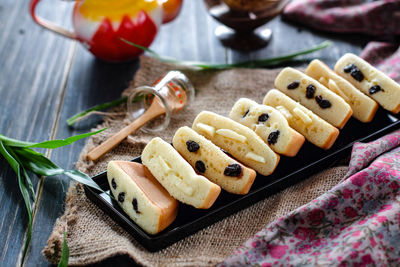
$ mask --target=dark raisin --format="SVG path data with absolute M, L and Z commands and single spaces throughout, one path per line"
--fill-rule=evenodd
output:
M 369 93 L 372 94 L 376 93 L 382 90 L 380 86 L 378 85 L 374 85 L 376 86 L 372 86 L 369 90 Z
M 297 81 L 295 81 L 291 83 L 287 86 L 287 89 L 292 90 L 298 88 L 300 83 Z
M 194 141 L 190 140 L 189 139 L 186 143 L 188 151 L 191 152 L 196 152 L 198 151 L 200 147 L 199 144 L 198 144 Z
M 114 178 L 113 177 L 111 182 L 113 189 L 116 189 L 117 187 L 117 185 Z
M 134 209 L 137 214 L 140 214 L 140 210 L 139 212 L 138 207 L 137 199 L 135 198 L 133 198 L 132 203 Z
M 309 98 L 309 99 L 314 97 L 314 92 L 315 94 L 316 89 L 314 85 L 311 84 L 307 86 L 306 91 L 306 97 Z
M 196 170 L 200 173 L 204 173 L 206 171 L 206 167 L 204 163 L 201 161 L 196 161 L 195 166 Z
M 345 66 L 343 70 L 345 73 L 350 73 L 352 69 L 357 68 L 354 64 L 350 64 L 350 65 Z
M 224 175 L 234 177 L 239 177 L 242 171 L 242 167 L 238 164 L 229 164 L 225 169 L 224 171 Z
M 324 109 L 327 108 L 331 107 L 331 102 L 325 99 L 323 99 L 319 105 L 320 105 L 320 107 Z
M 258 122 L 264 122 L 268 120 L 269 119 L 269 115 L 266 113 L 261 114 L 258 118 Z
M 243 118 L 246 117 L 249 112 L 249 108 L 243 115 Z
M 122 193 L 119 193 L 118 197 L 118 201 L 122 203 L 123 201 L 124 203 L 125 196 L 125 192 L 120 192 Z
M 330 101 L 329 101 L 325 99 L 323 99 L 321 95 L 317 95 L 315 98 L 316 102 L 318 103 L 320 107 L 324 109 L 327 108 L 331 107 L 331 105 Z
M 350 73 L 351 76 L 356 80 L 360 82 L 364 79 L 364 75 L 363 74 L 358 67 L 354 64 L 350 64 L 345 67 L 344 67 L 343 71 L 346 73 Z
M 280 134 L 280 131 L 278 130 L 271 132 L 268 137 L 268 144 L 275 144 L 277 141 Z
M 362 72 L 356 67 L 352 69 L 350 73 L 351 76 L 356 80 L 360 82 L 364 79 L 364 76 Z

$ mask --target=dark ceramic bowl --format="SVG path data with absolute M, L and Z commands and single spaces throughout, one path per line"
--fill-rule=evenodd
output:
M 254 50 L 265 46 L 271 38 L 272 33 L 270 29 L 257 29 L 281 13 L 286 5 L 291 0 L 278 0 L 271 4 L 267 4 L 265 9 L 254 11 L 232 9 L 221 0 L 203 0 L 209 13 L 212 17 L 229 28 L 221 26 L 216 29 L 216 34 L 223 44 L 232 48 L 242 50 Z

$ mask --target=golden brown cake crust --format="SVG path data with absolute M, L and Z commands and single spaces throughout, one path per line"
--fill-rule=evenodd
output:
M 352 116 L 352 113 L 348 113 L 346 117 L 343 119 L 342 124 L 341 123 L 338 127 L 339 129 L 343 129 L 343 128 L 348 121 Z
M 158 232 L 160 232 L 169 226 L 175 219 L 177 215 L 178 209 L 178 204 L 177 200 L 172 208 L 172 205 L 169 209 L 165 210 L 162 210 L 161 213 L 160 219 L 158 225 Z
M 305 140 L 304 136 L 292 129 L 291 130 L 292 134 L 292 138 L 290 143 L 288 147 L 289 148 L 283 155 L 290 157 L 295 157 L 302 146 L 304 144 Z
M 328 150 L 335 142 L 339 134 L 339 130 L 335 128 L 336 131 L 333 131 L 329 137 L 326 141 L 321 147 L 322 148 L 326 150 Z
M 217 185 L 214 184 L 211 188 L 210 187 L 209 193 L 204 201 L 202 206 L 198 208 L 203 209 L 207 209 L 211 207 L 216 200 L 219 195 L 221 191 L 221 188 Z

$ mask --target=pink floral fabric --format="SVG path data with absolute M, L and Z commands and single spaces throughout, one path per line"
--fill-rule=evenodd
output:
M 400 0 L 381 0 L 377 1 L 367 0 L 296 0 L 287 5 L 284 11 L 283 16 L 289 20 L 304 24 L 320 30 L 343 33 L 361 33 L 378 36 L 391 36 L 400 34 Z
M 289 20 L 309 26 L 313 28 L 330 32 L 347 33 L 360 33 L 377 36 L 384 39 L 393 40 L 395 36 L 400 36 L 400 0 L 380 0 L 376 1 L 368 0 L 295 0 L 288 4 L 284 11 L 283 16 Z M 400 49 L 399 44 L 382 42 L 370 42 L 366 47 L 360 56 L 368 61 L 397 82 L 400 82 Z
M 237 249 L 237 250 L 219 266 L 297 266 L 301 265 L 312 266 L 331 265 L 338 266 L 400 266 L 400 130 L 374 141 L 366 144 L 358 143 L 354 145 L 349 171 L 350 177 L 323 195 L 267 226 Z
M 367 144 L 356 142 L 353 146 L 352 150 L 352 154 L 349 166 L 349 170 L 346 177 L 350 176 L 366 167 L 371 161 L 387 151 L 391 149 L 400 145 L 400 131 L 396 131 L 390 135 L 385 136 L 375 141 L 371 142 Z
M 399 83 L 400 83 L 400 47 L 398 44 L 382 42 L 370 42 L 363 51 L 360 56 L 380 70 Z

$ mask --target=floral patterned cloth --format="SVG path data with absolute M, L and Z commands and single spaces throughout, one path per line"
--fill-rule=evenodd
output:
M 287 5 L 284 11 L 283 16 L 289 20 L 310 26 L 317 29 L 331 32 L 348 33 L 361 33 L 390 38 L 395 35 L 400 35 L 400 0 L 381 0 L 377 1 L 367 0 L 296 0 Z
M 239 247 L 237 251 L 219 266 L 300 266 L 319 266 L 323 265 L 346 266 L 400 266 L 400 140 L 400 129 L 371 143 L 356 143 L 353 148 L 349 169 L 348 178 L 325 194 L 265 227 L 252 238 Z
M 309 26 L 313 28 L 330 32 L 349 33 L 362 33 L 377 36 L 384 39 L 392 40 L 400 35 L 400 0 L 380 0 L 376 1 L 370 0 L 296 0 L 288 4 L 285 9 L 283 15 L 286 19 Z M 361 55 L 365 59 L 396 81 L 400 83 L 400 48 L 398 44 L 382 42 L 370 42 L 366 47 Z
M 360 56 L 386 74 L 394 80 L 400 83 L 400 47 L 398 44 L 382 42 L 370 42 L 363 51 Z

